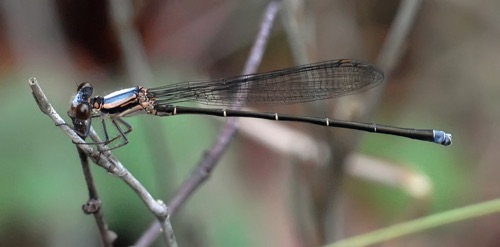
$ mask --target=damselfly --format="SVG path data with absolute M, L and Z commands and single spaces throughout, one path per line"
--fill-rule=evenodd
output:
M 91 85 L 87 82 L 80 84 L 69 114 L 79 135 L 87 137 L 91 119 L 100 115 L 105 137 L 104 144 L 108 144 L 116 139 L 123 138 L 124 142 L 114 148 L 128 144 L 126 135 L 132 131 L 132 126 L 121 118 L 141 113 L 160 116 L 168 116 L 186 114 L 199 114 L 223 117 L 244 117 L 283 121 L 301 122 L 325 126 L 351 129 L 406 137 L 419 140 L 428 141 L 447 146 L 452 143 L 451 134 L 438 130 L 430 130 L 403 128 L 367 123 L 345 121 L 325 118 L 298 116 L 275 113 L 265 113 L 226 109 L 222 108 L 217 109 L 180 106 L 176 104 L 190 102 L 216 106 L 229 106 L 236 104 L 249 106 L 264 105 L 278 105 L 307 102 L 332 98 L 361 92 L 376 86 L 382 82 L 384 78 L 383 72 L 371 64 L 355 60 L 342 59 L 288 68 L 262 73 L 238 76 L 224 79 L 190 82 L 183 82 L 171 85 L 153 88 L 138 86 L 117 91 L 103 97 L 99 96 L 91 97 L 93 90 Z M 107 115 L 120 135 L 113 138 L 109 138 L 104 119 Z

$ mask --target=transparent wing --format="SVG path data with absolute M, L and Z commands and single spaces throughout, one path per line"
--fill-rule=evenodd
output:
M 154 100 L 156 104 L 174 104 L 186 102 L 192 102 L 210 105 L 226 106 L 234 104 L 235 102 L 250 106 L 255 105 L 280 105 L 314 101 L 332 98 L 362 92 L 378 85 L 383 81 L 384 76 L 381 70 L 370 64 L 356 60 L 342 59 L 276 70 L 269 72 L 245 75 L 222 79 L 193 82 L 183 82 L 171 85 L 148 89 L 148 96 Z

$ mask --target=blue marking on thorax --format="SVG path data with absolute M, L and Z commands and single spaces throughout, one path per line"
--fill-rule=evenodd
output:
M 134 88 L 121 89 L 123 90 L 116 91 L 103 97 L 104 99 L 104 104 L 120 104 L 129 100 L 132 98 L 136 98 L 135 97 L 139 92 L 139 88 L 137 87 L 132 87 Z

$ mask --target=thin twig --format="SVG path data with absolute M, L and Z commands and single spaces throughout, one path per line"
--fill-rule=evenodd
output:
M 169 208 L 172 216 L 180 206 L 185 203 L 188 198 L 207 180 L 211 172 L 215 167 L 227 148 L 235 133 L 238 123 L 238 118 L 230 118 L 227 122 L 219 137 L 216 142 L 206 154 L 201 162 L 192 173 L 190 177 L 186 179 L 173 199 L 169 202 Z M 265 11 L 261 25 L 255 41 L 242 74 L 248 74 L 255 73 L 263 55 L 267 41 L 277 13 L 280 7 L 281 1 L 275 0 L 270 2 Z M 134 246 L 149 246 L 157 236 L 159 227 L 157 222 L 154 222 L 138 241 Z M 242 105 L 235 105 L 232 109 L 239 109 Z M 237 96 L 244 98 L 244 95 Z
M 117 236 L 114 232 L 109 230 L 107 223 L 105 222 L 103 214 L 101 208 L 101 202 L 98 195 L 97 190 L 95 186 L 87 156 L 77 145 L 77 150 L 79 155 L 83 171 L 89 194 L 89 198 L 87 202 L 82 206 L 84 213 L 93 215 L 96 221 L 101 237 L 104 246 L 109 247 L 113 246 L 113 242 L 115 241 Z
M 96 164 L 105 169 L 111 174 L 120 178 L 129 186 L 130 186 L 143 201 L 151 212 L 158 218 L 166 239 L 169 246 L 177 246 L 170 221 L 168 209 L 164 203 L 160 201 L 156 201 L 138 180 L 123 166 L 120 161 L 113 156 L 110 152 L 104 152 L 96 150 L 89 145 L 78 145 L 81 151 Z M 30 78 L 29 83 L 32 90 L 32 93 L 41 111 L 50 117 L 54 123 L 64 131 L 71 139 L 75 143 L 84 143 L 84 141 L 74 130 L 69 127 L 52 106 L 43 92 L 35 78 Z M 91 136 L 93 139 L 97 139 L 95 132 L 91 128 Z

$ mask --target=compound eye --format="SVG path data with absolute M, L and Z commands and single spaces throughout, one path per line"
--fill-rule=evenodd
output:
M 80 120 L 88 120 L 91 116 L 91 110 L 89 105 L 87 104 L 81 103 L 77 105 L 75 109 L 75 117 Z
M 88 101 L 88 100 L 91 96 L 93 92 L 93 87 L 88 82 L 84 82 L 80 84 L 77 89 L 77 97 L 82 101 Z
M 92 87 L 89 82 L 82 82 L 84 83 L 80 83 L 77 88 L 77 92 L 81 90 L 83 88 L 90 88 Z

